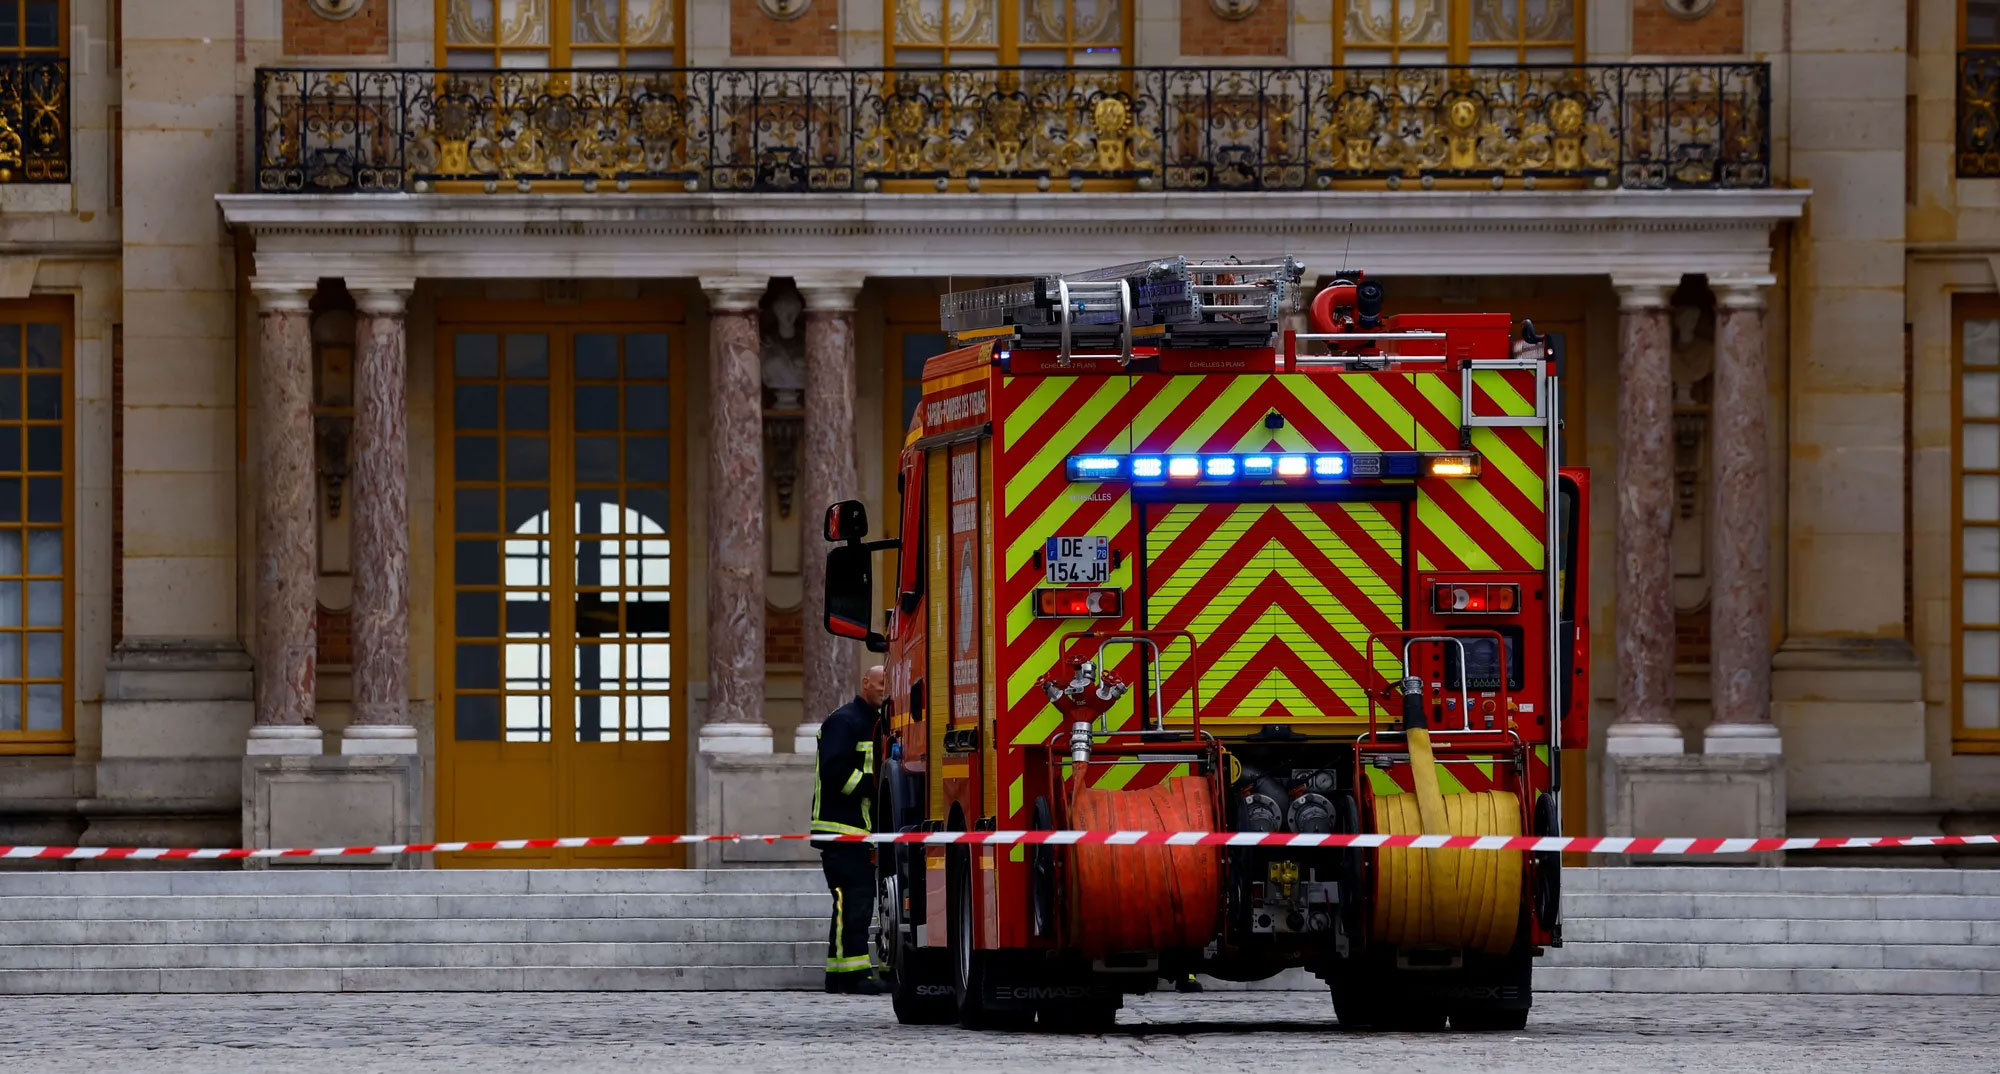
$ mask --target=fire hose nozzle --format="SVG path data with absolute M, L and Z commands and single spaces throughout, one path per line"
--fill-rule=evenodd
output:
M 1081 766 L 1090 760 L 1092 750 L 1091 733 L 1091 723 L 1079 721 L 1072 725 L 1070 736 L 1070 750 L 1073 764 Z

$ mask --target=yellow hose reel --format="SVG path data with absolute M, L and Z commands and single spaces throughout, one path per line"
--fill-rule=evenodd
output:
M 1523 865 L 1521 852 L 1435 849 L 1384 849 L 1377 851 L 1372 930 L 1377 941 L 1400 946 L 1434 945 L 1475 949 L 1498 955 L 1512 950 L 1518 928 Z M 1381 834 L 1522 835 L 1519 796 L 1503 790 L 1442 795 L 1429 733 L 1420 711 L 1404 722 L 1415 792 L 1374 797 L 1374 830 Z

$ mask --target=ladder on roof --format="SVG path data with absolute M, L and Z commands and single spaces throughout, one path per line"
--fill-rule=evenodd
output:
M 1285 315 L 1298 310 L 1304 266 L 1289 255 L 1250 262 L 1233 259 L 1196 260 L 1180 256 L 1126 264 L 1073 274 L 1046 274 L 1015 283 L 948 293 L 940 299 L 940 327 L 961 341 L 1009 335 L 1020 348 L 1054 350 L 1062 362 L 1077 358 L 1114 358 L 1131 361 L 1135 334 L 1163 348 L 1270 347 Z

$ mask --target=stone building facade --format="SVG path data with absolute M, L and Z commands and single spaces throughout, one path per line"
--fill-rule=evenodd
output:
M 1568 370 L 1566 451 L 1593 469 L 1593 749 L 1569 761 L 1568 830 L 1714 834 L 1988 830 L 2000 808 L 2000 156 L 1995 125 L 2000 15 L 1979 0 L 562 0 L 0 0 L 0 506 L 0 634 L 0 843 L 280 844 L 698 830 L 798 830 L 816 718 L 848 695 L 861 657 L 817 631 L 818 506 L 851 493 L 895 518 L 894 458 L 943 291 L 1003 275 L 1175 254 L 1293 252 L 1321 275 L 1352 265 L 1389 282 L 1392 309 L 1509 311 L 1559 335 Z M 558 851 L 541 864 L 682 864 L 682 856 Z

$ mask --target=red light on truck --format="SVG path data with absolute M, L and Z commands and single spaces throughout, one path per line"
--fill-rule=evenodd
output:
M 1520 609 L 1520 587 L 1515 584 L 1463 583 L 1437 583 L 1433 589 L 1433 611 L 1446 614 L 1512 613 Z
M 1044 618 L 1116 618 L 1122 615 L 1121 591 L 1110 588 L 1074 589 L 1045 589 L 1035 590 L 1035 615 Z

